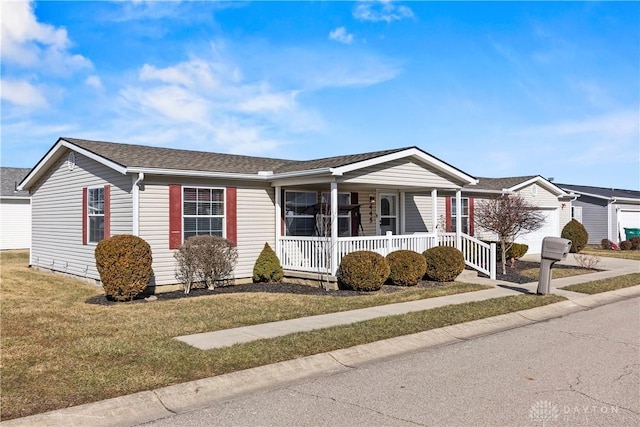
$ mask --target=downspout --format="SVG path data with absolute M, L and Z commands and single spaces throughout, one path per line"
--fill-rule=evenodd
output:
M 135 236 L 139 236 L 139 201 L 140 183 L 144 180 L 145 176 L 143 172 L 139 172 L 137 179 L 133 182 L 132 191 L 133 196 L 133 200 L 132 229 L 132 234 Z

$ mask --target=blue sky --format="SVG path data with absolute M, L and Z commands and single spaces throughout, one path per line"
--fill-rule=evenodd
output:
M 208 2 L 2 2 L 1 166 L 32 167 L 60 136 L 295 159 L 307 159 L 414 145 L 474 176 L 500 177 L 538 174 L 565 183 L 633 189 L 640 189 L 640 2 L 601 2 Z

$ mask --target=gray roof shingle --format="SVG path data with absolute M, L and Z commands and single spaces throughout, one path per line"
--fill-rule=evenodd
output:
M 121 165 L 130 168 L 142 168 L 231 173 L 250 174 L 256 174 L 260 171 L 271 171 L 275 173 L 295 172 L 299 171 L 339 167 L 402 151 L 412 147 L 348 155 L 337 156 L 304 161 L 290 160 L 196 151 L 98 141 L 63 137 L 62 139 Z
M 640 199 L 640 191 L 610 188 L 599 187 L 578 185 L 566 184 L 556 184 L 557 186 L 566 190 L 571 191 L 596 195 L 603 197 L 610 198 L 625 198 Z
M 15 191 L 16 185 L 18 184 L 27 176 L 31 169 L 27 168 L 0 167 L 0 196 L 21 197 L 29 197 L 28 191 Z
M 529 180 L 537 177 L 537 175 L 533 175 L 531 176 L 510 177 L 500 178 L 496 178 L 476 177 L 479 181 L 478 184 L 473 187 L 474 189 L 489 190 L 501 190 L 510 188 Z

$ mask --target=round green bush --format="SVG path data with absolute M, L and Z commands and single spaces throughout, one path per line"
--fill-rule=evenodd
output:
M 571 253 L 579 253 L 586 246 L 588 239 L 588 233 L 583 225 L 578 221 L 573 219 L 565 225 L 562 231 L 561 236 L 563 238 L 571 240 L 572 244 L 570 250 Z
M 398 250 L 389 254 L 386 258 L 390 268 L 389 281 L 395 285 L 404 286 L 412 286 L 417 285 L 418 281 L 425 275 L 426 269 L 426 260 L 422 255 L 414 251 L 408 250 Z
M 357 251 L 348 254 L 343 257 L 340 264 L 338 275 L 338 280 L 341 285 L 359 291 L 375 291 L 380 289 L 390 275 L 390 268 L 386 258 L 376 252 L 364 251 Z
M 141 293 L 149 284 L 153 274 L 151 249 L 148 243 L 140 237 L 129 235 L 117 235 L 99 242 L 94 252 L 98 272 L 107 297 L 117 301 L 124 301 L 131 300 Z
M 465 262 L 462 252 L 455 248 L 447 246 L 438 246 L 423 252 L 427 267 L 425 276 L 428 280 L 432 280 L 442 282 L 447 282 L 452 281 L 465 269 Z
M 254 265 L 253 272 L 253 282 L 262 282 L 273 283 L 280 282 L 283 278 L 283 269 L 275 251 L 274 252 L 267 242 L 257 259 Z

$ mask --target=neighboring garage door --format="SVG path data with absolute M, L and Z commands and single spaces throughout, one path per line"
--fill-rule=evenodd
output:
M 31 210 L 29 200 L 11 199 L 3 199 L 0 203 L 0 250 L 13 249 L 26 249 L 30 247 L 31 233 Z
M 619 231 L 621 240 L 626 240 L 625 233 L 625 228 L 640 228 L 640 210 L 631 210 L 623 209 L 618 212 L 618 217 Z
M 537 254 L 541 253 L 542 241 L 544 237 L 551 236 L 558 237 L 560 236 L 559 225 L 559 215 L 557 207 L 556 209 L 541 209 L 540 211 L 545 217 L 544 225 L 540 229 L 523 235 L 516 239 L 516 243 L 528 244 L 529 248 L 526 254 Z

